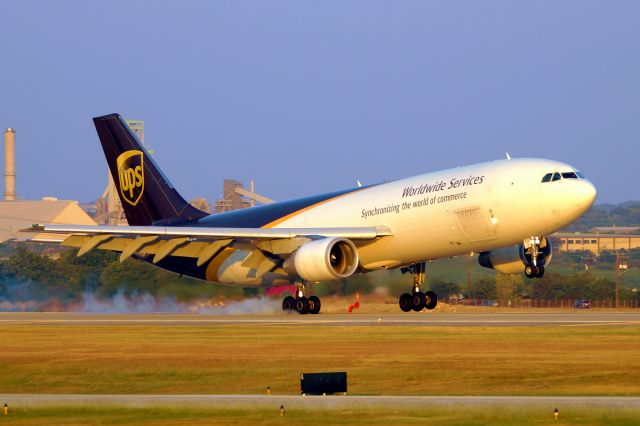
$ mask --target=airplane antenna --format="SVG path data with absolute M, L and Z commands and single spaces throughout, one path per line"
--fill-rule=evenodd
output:
M 506 159 L 511 160 L 511 157 L 507 151 L 506 154 Z

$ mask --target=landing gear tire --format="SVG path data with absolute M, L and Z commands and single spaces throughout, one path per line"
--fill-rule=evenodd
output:
M 545 270 L 544 266 L 550 258 L 551 254 L 551 246 L 545 236 L 533 236 L 523 241 L 524 253 L 521 252 L 522 259 L 525 263 L 525 274 L 527 278 L 541 278 L 544 276 Z
M 297 312 L 301 314 L 305 314 L 309 313 L 309 302 L 307 298 L 303 296 L 297 299 L 296 298 L 296 303 L 295 308 Z
M 286 296 L 283 300 L 282 305 L 282 309 L 285 311 L 291 310 L 295 309 L 296 305 L 296 300 L 294 297 L 290 296 Z
M 433 309 L 437 303 L 437 296 L 432 292 L 423 293 L 423 289 L 426 276 L 425 272 L 426 268 L 426 262 L 418 262 L 401 269 L 402 273 L 410 273 L 414 275 L 411 293 L 402 294 L 399 300 L 399 306 L 403 312 L 408 312 L 412 310 L 418 312 L 422 311 L 424 308 Z
M 407 312 L 411 311 L 412 308 L 411 301 L 412 298 L 410 294 L 406 293 L 405 293 L 400 296 L 399 300 L 399 304 L 400 308 L 403 312 Z
M 424 309 L 426 300 L 425 294 L 419 291 L 414 293 L 411 297 L 411 307 L 414 311 L 419 312 Z
M 320 300 L 317 296 L 313 295 L 315 296 L 310 296 L 308 299 L 308 304 L 309 308 L 308 312 L 311 314 L 317 314 L 319 313 L 321 308 L 321 304 Z
M 527 265 L 525 268 L 525 276 L 528 278 L 532 278 L 536 277 L 539 272 L 539 268 L 534 265 Z
M 437 297 L 436 293 L 432 291 L 427 291 L 425 294 L 426 301 L 425 302 L 425 308 L 429 310 L 434 310 L 437 305 L 438 300 Z

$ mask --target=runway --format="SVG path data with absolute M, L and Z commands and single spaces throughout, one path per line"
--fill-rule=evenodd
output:
M 320 396 L 282 395 L 107 395 L 80 394 L 0 394 L 0 402 L 6 402 L 12 407 L 63 406 L 81 406 L 114 405 L 128 407 L 168 407 L 201 406 L 226 408 L 243 407 L 263 408 L 284 405 L 288 409 L 302 408 L 325 409 L 390 407 L 416 408 L 428 406 L 509 406 L 562 408 L 571 407 L 580 407 L 627 408 L 640 409 L 640 397 L 622 397 L 600 396 L 587 397 L 557 396 L 362 396 L 342 395 Z
M 249 324 L 307 326 L 428 326 L 461 326 L 502 327 L 529 326 L 586 326 L 590 325 L 613 326 L 640 326 L 640 312 L 615 312 L 575 311 L 569 312 L 460 313 L 438 312 L 366 314 L 336 314 L 302 315 L 295 313 L 284 313 L 265 315 L 227 315 L 179 314 L 161 313 L 129 314 L 61 313 L 26 313 L 4 312 L 0 313 L 0 325 L 21 324 L 95 325 L 106 324 L 170 326 L 183 325 L 199 326 L 214 325 L 245 325 Z

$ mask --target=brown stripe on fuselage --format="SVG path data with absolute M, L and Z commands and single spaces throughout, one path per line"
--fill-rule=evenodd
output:
M 307 211 L 319 206 L 359 191 L 369 187 L 363 187 L 352 190 L 353 191 L 342 194 L 316 203 L 293 212 L 288 214 L 269 223 L 261 227 L 263 228 L 272 228 L 287 220 Z

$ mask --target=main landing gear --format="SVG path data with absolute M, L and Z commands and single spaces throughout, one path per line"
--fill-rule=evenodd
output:
M 420 262 L 403 269 L 402 272 L 409 272 L 414 275 L 413 286 L 411 294 L 407 293 L 402 294 L 399 299 L 399 303 L 400 309 L 404 312 L 408 312 L 412 310 L 418 312 L 426 308 L 426 309 L 431 310 L 435 308 L 437 304 L 437 295 L 431 291 L 424 292 L 422 291 L 425 279 L 426 262 Z
M 525 250 L 525 255 L 526 263 L 524 272 L 527 278 L 542 278 L 545 272 L 544 263 L 544 255 L 541 251 L 541 237 L 531 237 L 528 241 L 528 246 Z M 527 243 L 526 239 L 524 243 Z
M 282 309 L 285 311 L 294 310 L 301 314 L 319 314 L 321 307 L 320 298 L 314 295 L 307 298 L 305 295 L 306 291 L 306 287 L 304 283 L 297 284 L 296 297 L 288 296 L 285 297 L 282 303 Z

